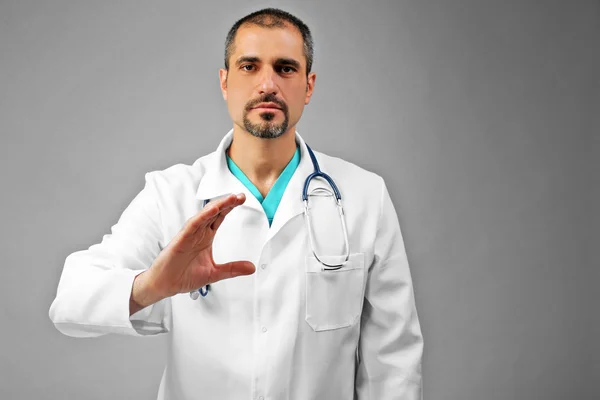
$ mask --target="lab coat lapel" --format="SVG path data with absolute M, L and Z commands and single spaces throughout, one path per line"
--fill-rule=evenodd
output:
M 305 180 L 314 170 L 314 168 L 304 141 L 296 130 L 296 141 L 298 144 L 301 152 L 300 157 L 300 162 L 292 176 L 286 187 L 274 216 L 273 222 L 269 232 L 268 239 L 272 238 L 287 222 L 298 215 L 303 213 L 304 209 L 304 204 L 302 200 L 302 194 Z
M 200 200 L 213 199 L 231 193 L 238 193 L 243 192 L 246 196 L 246 201 L 239 207 L 248 207 L 264 213 L 262 206 L 256 198 L 243 183 L 238 180 L 231 172 L 227 164 L 226 151 L 233 139 L 233 128 L 224 136 L 215 153 L 212 154 L 211 158 L 207 164 L 207 169 L 199 184 L 196 194 L 196 198 Z
M 240 207 L 249 207 L 258 211 L 264 213 L 262 206 L 256 198 L 231 172 L 228 167 L 225 152 L 233 140 L 233 128 L 224 137 L 209 162 L 205 173 L 201 180 L 195 197 L 200 200 L 211 199 L 230 193 L 245 192 L 247 201 Z M 304 205 L 302 199 L 302 193 L 305 180 L 314 170 L 305 142 L 296 130 L 295 136 L 301 152 L 299 164 L 287 185 L 277 209 L 269 232 L 268 239 L 272 238 L 286 223 L 304 211 Z M 311 184 L 311 189 L 317 181 L 313 180 Z

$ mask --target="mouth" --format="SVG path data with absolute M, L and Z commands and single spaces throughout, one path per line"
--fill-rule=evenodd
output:
M 276 103 L 270 102 L 268 103 L 264 102 L 266 103 L 261 103 L 259 104 L 255 107 L 252 109 L 261 110 L 281 110 L 281 106 L 280 108 Z
M 274 107 L 257 107 L 252 109 L 252 110 L 263 111 L 282 111 L 281 109 Z

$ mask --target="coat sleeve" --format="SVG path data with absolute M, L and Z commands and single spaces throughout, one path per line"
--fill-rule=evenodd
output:
M 397 215 L 384 181 L 381 178 L 381 203 L 379 221 L 374 246 L 374 258 L 368 272 L 361 321 L 361 331 L 357 352 L 356 399 L 361 400 L 391 399 L 398 400 L 422 400 L 422 369 L 423 340 L 415 304 L 412 281 L 405 249 Z
M 118 221 L 111 229 L 111 234 L 105 234 L 100 244 L 94 244 L 86 250 L 77 251 L 67 256 L 58 285 L 56 296 L 49 309 L 49 317 L 57 329 L 63 334 L 74 337 L 95 337 L 110 333 L 138 336 L 153 335 L 167 333 L 170 329 L 171 298 L 166 298 L 129 316 L 129 301 L 135 276 L 149 268 L 162 249 L 161 243 L 163 239 L 160 212 L 157 202 L 157 191 L 154 178 L 155 172 L 145 173 L 145 185 L 123 212 Z

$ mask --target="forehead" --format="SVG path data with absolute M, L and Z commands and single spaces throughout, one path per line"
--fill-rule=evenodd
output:
M 234 42 L 234 51 L 232 54 L 232 61 L 243 55 L 250 55 L 257 56 L 266 60 L 270 58 L 291 57 L 301 61 L 304 53 L 303 48 L 303 40 L 300 31 L 292 25 L 286 24 L 285 27 L 279 27 L 267 28 L 252 24 L 244 24 L 238 30 Z

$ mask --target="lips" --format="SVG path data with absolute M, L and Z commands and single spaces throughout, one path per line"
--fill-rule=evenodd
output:
M 259 108 L 268 109 L 282 109 L 275 104 L 273 103 L 262 103 L 260 104 L 253 108 L 255 109 Z

